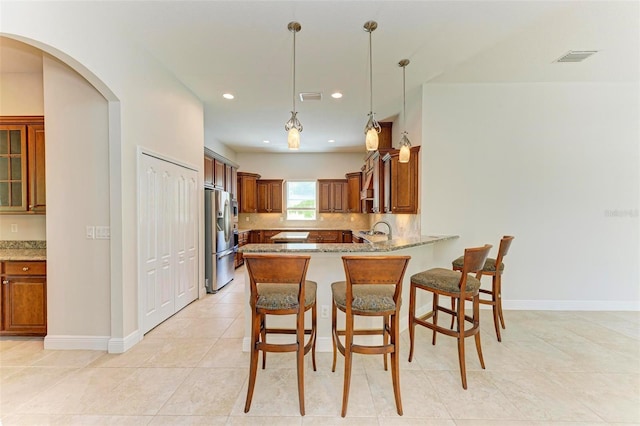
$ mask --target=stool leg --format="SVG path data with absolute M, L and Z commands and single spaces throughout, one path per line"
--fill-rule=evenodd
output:
M 265 314 L 261 314 L 261 341 L 266 344 L 266 316 Z M 262 351 L 262 369 L 266 369 L 266 351 Z
M 502 328 L 506 330 L 506 328 L 503 315 L 501 291 L 501 277 L 502 273 L 500 271 L 500 273 L 497 277 L 496 281 L 496 285 L 498 312 Z
M 457 316 L 457 341 L 459 361 L 459 365 L 461 376 L 463 388 L 467 390 L 466 372 L 465 355 L 464 328 L 465 330 L 464 307 L 464 302 L 461 298 L 458 303 Z
M 298 346 L 296 354 L 297 360 L 297 368 L 298 388 L 300 412 L 303 417 L 305 415 L 304 394 L 304 321 L 304 310 L 301 306 L 300 311 L 302 311 L 298 315 L 296 331 L 297 343 Z
M 351 353 L 353 337 L 353 316 L 348 314 L 347 313 L 346 320 L 345 347 L 345 352 L 344 354 L 345 358 L 344 381 L 343 394 L 342 409 L 341 416 L 345 417 L 347 411 L 350 383 L 352 364 L 352 351 Z
M 453 297 L 451 297 L 451 309 L 452 311 L 456 311 L 456 299 Z M 452 314 L 450 328 L 451 329 L 453 330 L 455 322 L 456 316 Z
M 391 365 L 392 379 L 397 410 L 398 415 L 403 415 L 403 411 L 402 406 L 400 390 L 400 381 L 399 372 L 400 368 L 399 363 L 399 344 L 398 340 L 399 334 L 399 327 L 397 317 L 396 315 L 392 315 L 391 320 L 391 343 L 395 349 L 391 354 Z M 385 361 L 386 359 L 386 353 L 385 355 Z
M 412 362 L 414 348 L 415 326 L 415 308 L 416 290 L 416 286 L 412 283 L 410 287 L 410 293 L 409 312 L 408 317 L 409 315 L 409 328 L 410 348 L 408 362 Z
M 249 411 L 254 390 L 257 372 L 258 360 L 259 354 L 258 345 L 260 333 L 260 328 L 262 321 L 261 319 L 262 315 L 257 313 L 254 310 L 252 317 L 252 343 L 250 363 L 250 372 L 246 399 L 244 411 L 246 413 Z
M 476 328 L 475 341 L 476 347 L 481 366 L 484 370 L 485 368 L 484 360 L 482 353 L 480 336 L 479 323 L 479 295 L 476 295 L 473 299 L 473 326 L 475 330 Z
M 336 365 L 337 347 L 337 343 L 336 339 L 338 339 L 337 330 L 337 308 L 335 303 L 332 299 L 332 335 L 333 357 L 332 372 L 335 372 Z
M 498 279 L 497 272 L 492 278 L 492 290 L 491 294 L 492 302 L 492 307 L 494 326 L 496 332 L 497 340 L 501 343 L 500 323 L 499 314 L 498 289 L 497 283 Z
M 433 293 L 433 302 L 432 306 L 433 318 L 433 322 L 434 326 L 437 326 L 438 315 L 439 309 L 439 296 L 437 293 Z M 437 336 L 436 328 L 433 329 L 432 341 L 432 345 L 436 345 L 436 334 Z
M 384 315 L 383 320 L 383 345 L 386 346 L 389 344 L 389 317 Z M 383 355 L 384 367 L 384 371 L 388 371 L 387 359 L 387 355 L 385 352 Z
M 316 348 L 317 326 L 317 305 L 314 303 L 312 307 L 312 329 L 311 333 L 312 345 L 312 356 L 313 370 L 317 372 L 316 365 Z

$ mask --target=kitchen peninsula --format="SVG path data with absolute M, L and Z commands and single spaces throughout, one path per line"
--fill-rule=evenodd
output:
M 376 236 L 369 239 L 377 242 L 354 243 L 321 243 L 248 244 L 239 249 L 244 253 L 310 254 L 311 259 L 307 273 L 307 279 L 318 283 L 317 295 L 318 323 L 317 352 L 332 352 L 330 311 L 331 303 L 331 283 L 344 280 L 344 271 L 341 257 L 345 255 L 382 256 L 407 255 L 412 256 L 403 280 L 402 298 L 403 302 L 400 319 L 400 330 L 407 329 L 407 322 L 410 281 L 411 275 L 436 266 L 434 259 L 434 253 L 440 245 L 449 244 L 459 236 L 454 235 L 422 236 L 414 238 L 397 238 L 390 240 Z M 243 351 L 249 351 L 250 333 L 251 326 L 250 321 L 251 316 L 249 302 L 249 277 L 245 270 L 245 330 L 243 342 Z M 285 323 L 289 325 L 291 318 L 270 316 L 268 320 L 270 327 L 277 327 Z M 358 318 L 356 325 L 360 327 L 381 327 L 376 319 Z M 427 312 L 430 308 L 425 298 L 417 300 L 418 312 Z M 306 318 L 306 323 L 310 324 L 310 319 Z M 339 314 L 338 322 L 343 318 Z

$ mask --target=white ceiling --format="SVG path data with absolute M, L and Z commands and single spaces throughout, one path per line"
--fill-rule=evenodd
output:
M 374 110 L 379 121 L 396 116 L 402 108 L 402 70 L 396 65 L 400 59 L 408 58 L 412 62 L 407 68 L 407 93 L 417 93 L 423 83 L 476 83 L 638 81 L 640 73 L 640 21 L 638 2 L 538 1 L 476 1 L 178 1 L 78 2 L 78 19 L 100 16 L 150 52 L 202 100 L 205 106 L 207 145 L 212 145 L 212 137 L 239 152 L 264 151 L 286 152 L 286 133 L 283 125 L 289 119 L 292 102 L 292 34 L 286 29 L 289 21 L 301 22 L 302 30 L 296 37 L 297 92 L 322 92 L 322 102 L 297 102 L 298 116 L 304 127 L 301 137 L 301 152 L 363 151 L 363 130 L 369 108 L 368 34 L 362 28 L 367 19 L 378 21 L 378 28 L 373 34 L 373 60 Z M 558 64 L 552 62 L 570 50 L 600 50 L 596 55 L 579 64 Z M 14 60 L 9 59 L 3 42 L 0 70 L 16 72 Z M 334 100 L 329 95 L 337 90 L 345 94 L 341 100 Z M 221 98 L 226 91 L 237 96 L 232 102 Z

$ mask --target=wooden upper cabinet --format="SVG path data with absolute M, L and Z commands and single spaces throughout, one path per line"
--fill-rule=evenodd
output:
M 45 148 L 44 118 L 40 116 L 27 116 L 23 117 L 0 117 L 0 213 L 46 213 Z
M 237 200 L 237 194 L 236 187 L 237 183 L 236 168 L 230 165 L 226 164 L 225 167 L 225 181 L 224 190 L 230 193 L 233 200 Z
M 219 160 L 214 158 L 214 166 L 213 185 L 215 189 L 225 190 L 225 178 L 226 176 L 225 163 Z
M 381 131 L 378 135 L 378 149 L 389 149 L 393 148 L 392 143 L 392 128 L 393 122 L 380 122 Z
M 283 180 L 269 179 L 264 180 L 257 180 L 256 184 L 257 192 L 257 213 L 282 213 L 283 209 Z
M 398 161 L 399 157 L 399 150 L 394 150 L 386 154 L 384 163 L 388 164 L 388 169 L 385 167 L 389 174 L 388 178 L 389 182 L 389 191 L 390 213 L 407 213 L 414 214 L 418 213 L 419 206 L 418 199 L 418 176 L 419 154 L 420 146 L 411 147 L 411 153 L 409 163 L 401 163 Z
M 213 185 L 214 177 L 214 162 L 213 158 L 206 156 L 204 158 L 204 181 L 205 185 Z
M 29 210 L 34 212 L 43 213 L 46 211 L 46 196 L 45 173 L 45 140 L 44 125 L 28 125 L 28 146 L 27 150 L 28 156 L 28 167 L 29 175 L 28 179 L 29 185 Z
M 239 213 L 256 213 L 258 200 L 257 195 L 257 181 L 261 176 L 257 174 L 244 172 L 237 172 L 237 185 L 238 197 Z
M 362 183 L 362 172 L 353 172 L 345 175 L 347 179 L 347 212 L 352 213 L 361 213 L 362 209 L 361 205 L 360 194 Z
M 319 205 L 319 212 L 324 213 L 342 213 L 348 211 L 348 184 L 346 179 L 320 179 L 318 182 L 319 189 L 318 193 Z

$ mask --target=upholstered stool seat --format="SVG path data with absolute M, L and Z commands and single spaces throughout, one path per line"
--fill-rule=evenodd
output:
M 487 258 L 484 265 L 482 269 L 483 272 L 496 272 L 496 259 L 492 258 Z M 454 270 L 461 270 L 463 265 L 463 261 L 464 257 L 460 255 L 460 257 L 454 260 L 452 264 Z M 504 271 L 504 263 L 500 263 L 499 271 Z
M 513 236 L 504 236 L 501 240 L 496 258 L 487 258 L 482 269 L 476 273 L 476 277 L 479 281 L 484 276 L 492 276 L 492 286 L 490 290 L 481 288 L 479 290 L 480 296 L 479 303 L 492 306 L 494 322 L 494 327 L 496 332 L 497 340 L 501 341 L 500 325 L 504 330 L 505 326 L 502 305 L 501 285 L 504 268 L 503 258 L 508 254 L 511 243 L 514 238 Z M 452 269 L 455 271 L 461 271 L 463 267 L 463 261 L 464 257 L 459 257 L 452 262 Z M 455 300 L 452 298 L 452 309 L 455 310 Z M 454 320 L 452 317 L 451 328 L 454 324 Z
M 463 389 L 467 389 L 465 354 L 465 338 L 474 336 L 477 352 L 481 367 L 485 368 L 481 347 L 479 320 L 479 298 L 480 280 L 470 274 L 479 272 L 485 263 L 491 246 L 487 244 L 483 247 L 467 248 L 463 258 L 462 271 L 457 271 L 441 268 L 435 268 L 412 275 L 410 281 L 409 322 L 409 329 L 410 349 L 408 361 L 412 361 L 414 352 L 415 332 L 415 326 L 420 325 L 433 330 L 432 345 L 436 344 L 436 333 L 440 333 L 457 338 L 458 356 Z M 416 316 L 417 308 L 416 303 L 418 290 L 432 293 L 432 310 L 421 316 Z M 451 329 L 438 325 L 438 319 L 440 311 L 450 315 L 459 323 L 457 329 Z M 440 295 L 452 299 L 452 309 L 447 308 L 439 303 Z M 472 301 L 472 315 L 467 315 L 465 308 L 465 301 Z
M 304 355 L 311 351 L 313 370 L 316 370 L 315 352 L 317 329 L 317 309 L 316 300 L 317 282 L 305 280 L 310 260 L 310 255 L 290 255 L 246 253 L 244 259 L 249 279 L 251 317 L 250 368 L 244 412 L 249 412 L 255 387 L 258 365 L 259 352 L 262 351 L 262 368 L 266 369 L 266 352 L 296 352 L 297 378 L 300 415 L 305 415 L 304 392 Z M 276 315 L 295 315 L 295 327 L 285 328 L 277 328 L 267 327 L 267 317 Z M 279 343 L 267 341 L 267 335 L 282 334 L 292 336 L 288 343 Z M 305 314 L 309 310 L 311 314 L 311 328 L 305 328 Z M 305 343 L 305 335 L 310 336 Z
M 398 355 L 400 340 L 398 320 L 401 302 L 402 282 L 410 257 L 406 256 L 342 256 L 346 280 L 332 283 L 332 322 L 333 356 L 332 373 L 336 370 L 336 357 L 338 350 L 345 358 L 342 409 L 341 416 L 346 416 L 351 378 L 351 372 L 353 353 L 366 354 L 382 354 L 384 361 L 384 369 L 387 370 L 387 354 L 390 354 L 392 380 L 397 411 L 399 415 L 403 414 L 400 391 L 399 360 Z M 382 328 L 354 328 L 354 316 L 375 317 L 382 317 Z M 383 337 L 380 345 L 354 343 L 354 336 L 377 336 Z M 339 310 L 345 314 L 345 327 L 342 331 L 337 328 L 337 314 Z
M 298 304 L 298 284 L 282 284 L 264 283 L 262 284 L 257 284 L 258 295 L 258 299 L 256 303 L 256 308 L 273 310 L 282 309 L 290 309 L 295 308 Z M 309 307 L 316 302 L 317 283 L 306 279 L 305 284 L 305 308 Z
M 395 310 L 396 305 L 393 298 L 395 290 L 395 286 L 391 285 L 369 285 L 366 284 L 353 287 L 353 297 L 352 310 L 364 313 L 374 313 L 386 311 L 391 311 Z M 331 285 L 333 297 L 337 306 L 341 310 L 346 310 L 346 281 L 335 282 Z
M 411 282 L 424 287 L 432 288 L 447 292 L 456 293 L 460 293 L 459 285 L 461 276 L 461 272 L 451 270 L 442 268 L 435 268 L 418 273 L 411 276 Z M 480 281 L 472 276 L 467 276 L 465 292 L 473 294 L 480 288 Z

